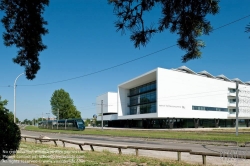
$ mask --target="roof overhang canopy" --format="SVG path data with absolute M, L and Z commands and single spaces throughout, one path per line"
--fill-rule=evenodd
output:
M 128 81 L 117 86 L 125 89 L 130 89 L 144 84 L 147 83 L 154 81 L 156 81 L 157 75 L 157 69 L 155 70 L 153 70 L 142 75 Z

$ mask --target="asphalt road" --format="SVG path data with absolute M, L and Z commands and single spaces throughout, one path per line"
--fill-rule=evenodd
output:
M 80 142 L 86 142 L 105 143 L 109 144 L 130 145 L 139 146 L 158 147 L 162 147 L 180 149 L 191 149 L 192 151 L 201 152 L 221 153 L 222 152 L 226 153 L 229 152 L 243 151 L 246 155 L 250 155 L 250 147 L 225 146 L 205 145 L 200 144 L 184 143 L 174 142 L 170 142 L 167 140 L 148 140 L 140 138 L 131 138 L 125 137 L 127 138 L 119 137 L 100 136 L 78 135 L 63 134 L 53 133 L 45 133 L 29 131 L 22 130 L 22 135 L 36 136 L 37 137 L 40 135 L 44 135 L 51 138 L 62 139 Z

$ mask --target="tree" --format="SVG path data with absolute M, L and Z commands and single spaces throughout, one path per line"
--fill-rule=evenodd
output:
M 85 121 L 85 126 L 89 126 L 87 125 L 91 124 L 91 120 L 87 118 Z
M 9 112 L 8 115 L 10 122 L 11 120 L 14 121 L 14 116 L 13 112 Z M 19 120 L 16 116 L 16 122 L 19 123 Z M 6 110 L 7 110 L 7 109 L 6 108 Z M 8 111 L 9 111 L 9 110 L 8 109 Z
M 93 116 L 92 121 L 93 128 L 95 126 L 97 126 L 97 116 Z
M 27 125 L 31 125 L 32 123 L 32 121 L 27 119 L 26 119 L 22 122 Z
M 59 119 L 79 118 L 81 117 L 81 113 L 78 111 L 74 105 L 73 101 L 70 97 L 69 93 L 63 90 L 64 89 L 58 89 L 60 90 L 55 90 L 54 93 L 53 93 L 50 101 L 51 105 L 52 113 L 55 117 L 56 116 L 58 115 L 58 109 L 59 111 Z
M 43 118 L 38 118 L 37 121 L 39 122 L 43 121 Z
M 46 47 L 42 42 L 42 35 L 45 35 L 49 31 L 42 26 L 47 25 L 47 22 L 43 19 L 42 15 L 45 7 L 49 4 L 49 0 L 1 0 L 0 5 L 0 10 L 4 12 L 5 14 L 1 21 L 7 31 L 3 33 L 4 45 L 9 46 L 15 45 L 18 49 L 17 56 L 13 60 L 13 62 L 25 67 L 25 73 L 27 79 L 34 79 L 37 72 L 40 68 L 39 56 L 39 52 L 43 51 Z
M 118 19 L 115 23 L 115 27 L 117 28 L 117 31 L 125 32 L 125 30 L 129 30 L 131 33 L 130 39 L 134 42 L 134 47 L 146 46 L 149 41 L 154 34 L 163 32 L 164 30 L 169 29 L 171 33 L 177 33 L 179 36 L 178 42 L 178 46 L 187 52 L 182 58 L 182 62 L 186 62 L 191 59 L 200 58 L 201 56 L 200 48 L 205 46 L 204 42 L 197 38 L 203 34 L 207 35 L 211 32 L 212 28 L 209 21 L 206 20 L 206 16 L 209 14 L 217 14 L 219 10 L 219 5 L 218 7 L 219 0 L 109 0 L 108 2 L 114 6 L 114 12 Z M 151 21 L 149 24 L 144 16 L 146 12 L 149 12 L 158 7 L 159 5 L 161 8 L 161 16 L 159 16 L 159 20 L 157 26 L 154 26 Z
M 18 150 L 21 139 L 21 135 L 19 127 L 13 122 L 13 119 L 10 119 L 9 116 L 9 111 L 4 107 L 7 105 L 8 101 L 6 100 L 1 101 L 1 96 L 0 98 L 0 160 L 5 159 L 10 155 L 13 154 Z

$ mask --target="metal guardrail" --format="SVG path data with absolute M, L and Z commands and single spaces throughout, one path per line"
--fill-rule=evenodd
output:
M 201 155 L 202 157 L 202 161 L 203 165 L 206 165 L 206 156 L 221 157 L 227 157 L 232 158 L 236 156 L 233 156 L 238 154 L 225 154 L 219 153 L 203 152 L 197 152 L 191 151 L 190 154 L 193 155 Z M 246 159 L 250 159 L 250 156 L 248 155 L 244 155 L 246 156 L 237 156 L 235 157 L 240 157 Z
M 137 157 L 139 154 L 139 149 L 144 150 L 151 150 L 160 151 L 164 151 L 177 152 L 177 160 L 180 161 L 181 161 L 181 152 L 191 152 L 191 149 L 179 149 L 169 148 L 153 147 L 137 146 L 128 146 L 128 148 L 133 149 L 135 149 L 136 155 Z
M 53 141 L 56 147 L 57 146 L 58 146 L 56 141 L 58 141 L 58 139 L 52 139 L 48 138 L 50 139 L 45 139 L 37 137 L 27 136 L 21 136 L 22 139 L 23 137 L 25 141 L 25 143 L 27 138 L 32 139 L 36 140 L 35 141 L 36 144 L 38 140 L 39 142 L 40 140 L 40 143 L 44 142 L 48 142 Z
M 139 156 L 139 150 L 149 150 L 160 151 L 177 152 L 177 160 L 180 161 L 181 161 L 181 152 L 191 153 L 189 154 L 192 155 L 201 155 L 202 157 L 202 161 L 203 165 L 206 165 L 206 156 L 219 157 L 225 157 L 220 153 L 202 152 L 197 152 L 193 151 L 190 149 L 177 149 L 173 148 L 157 147 L 138 146 L 128 145 L 130 146 L 125 145 L 109 144 L 102 143 L 84 142 L 78 142 L 61 139 L 45 139 L 36 137 L 28 136 L 20 136 L 25 139 L 25 143 L 27 138 L 36 140 L 35 141 L 36 144 L 38 139 L 41 142 L 39 143 L 53 141 L 56 147 L 57 145 L 56 141 L 61 141 L 63 145 L 63 147 L 65 147 L 65 143 L 74 144 L 74 145 L 78 145 L 82 151 L 84 150 L 82 146 L 87 145 L 89 145 L 92 151 L 94 151 L 94 146 L 104 147 L 117 148 L 118 148 L 119 155 L 120 154 L 122 154 L 122 149 L 135 149 L 135 155 L 138 156 Z M 246 154 L 245 159 L 250 159 L 250 156 L 247 156 Z M 245 145 L 250 145 L 250 142 L 246 142 Z
M 83 150 L 82 146 L 84 146 L 84 143 L 77 142 L 71 141 L 60 139 L 57 140 L 60 141 L 63 143 L 63 147 L 65 147 L 65 143 L 68 143 L 78 145 L 83 152 Z
M 250 147 L 250 142 L 245 142 L 245 147 Z
M 221 154 L 220 153 L 216 153 L 204 152 L 197 152 L 191 151 L 190 154 L 193 155 L 201 155 L 202 157 L 202 164 L 205 165 L 206 165 L 206 156 L 221 157 Z
M 123 154 L 122 153 L 121 149 L 127 149 L 127 146 L 125 145 L 109 144 L 97 143 L 85 142 L 84 145 L 89 145 L 92 151 L 94 151 L 93 145 L 94 146 L 108 147 L 113 148 L 118 148 L 118 150 L 119 154 Z

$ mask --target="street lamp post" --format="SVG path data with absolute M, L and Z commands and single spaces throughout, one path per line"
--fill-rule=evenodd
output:
M 16 123 L 16 82 L 19 77 L 25 73 L 21 73 L 21 74 L 17 76 L 14 82 L 14 123 Z
M 102 132 L 103 130 L 103 100 L 101 100 L 101 122 Z
M 58 126 L 59 116 L 59 110 L 58 108 L 57 120 L 57 128 L 58 130 Z

